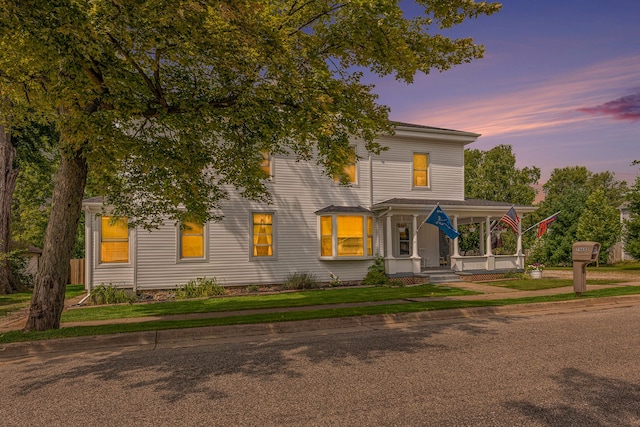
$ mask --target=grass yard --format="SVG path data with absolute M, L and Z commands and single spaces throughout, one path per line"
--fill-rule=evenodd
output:
M 300 307 L 304 306 L 400 300 L 421 297 L 435 297 L 471 295 L 475 292 L 450 287 L 431 284 L 426 284 L 417 286 L 403 287 L 376 287 L 334 288 L 293 292 L 285 292 L 276 294 L 221 297 L 187 300 L 180 300 L 152 303 L 129 304 L 75 308 L 65 311 L 61 319 L 62 323 L 92 320 L 105 320 L 121 318 L 132 318 L 193 313 L 200 313 L 271 308 Z
M 274 313 L 252 314 L 214 318 L 179 320 L 166 320 L 146 322 L 102 325 L 98 326 L 79 326 L 41 332 L 22 333 L 21 331 L 12 331 L 0 335 L 0 343 L 41 340 L 61 338 L 135 332 L 198 327 L 264 323 L 355 316 L 402 313 L 437 310 L 489 306 L 501 306 L 519 304 L 565 301 L 582 298 L 597 298 L 601 297 L 636 294 L 640 293 L 640 286 L 626 286 L 602 289 L 585 292 L 582 297 L 576 297 L 574 293 L 546 296 L 539 296 L 513 299 L 464 301 L 458 300 L 394 303 L 380 305 L 325 309 L 318 309 L 303 311 L 285 311 Z
M 524 291 L 531 291 L 556 288 L 571 286 L 573 286 L 573 281 L 569 279 L 546 279 L 522 279 L 514 280 L 496 281 L 485 283 L 489 285 Z M 587 285 L 607 285 L 612 283 L 612 281 L 607 279 L 587 279 Z M 623 280 L 616 280 L 617 284 L 623 282 Z
M 0 317 L 8 314 L 28 307 L 32 296 L 32 291 L 23 292 L 6 295 L 0 295 Z M 66 288 L 65 299 L 71 299 L 85 293 L 84 285 L 68 285 Z

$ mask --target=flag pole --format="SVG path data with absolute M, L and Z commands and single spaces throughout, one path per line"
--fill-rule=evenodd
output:
M 488 233 L 491 233 L 500 222 L 502 220 L 496 220 L 490 226 L 490 230 L 489 228 Z M 507 212 L 507 213 L 512 209 L 514 209 L 514 205 L 512 205 Z M 503 216 L 504 218 L 504 215 Z
M 428 219 L 435 210 L 439 205 L 439 202 L 437 202 L 436 206 L 432 209 L 426 217 Z M 415 232 L 416 235 L 420 229 L 425 223 L 426 219 L 425 221 L 422 221 L 420 225 L 418 227 Z
M 559 214 L 562 211 L 559 211 L 554 214 L 544 219 L 533 225 L 527 229 L 523 232 L 521 233 L 523 234 L 534 228 L 540 224 L 541 223 Z

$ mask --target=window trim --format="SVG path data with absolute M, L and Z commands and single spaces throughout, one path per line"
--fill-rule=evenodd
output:
M 100 214 L 96 215 L 97 221 L 97 229 L 98 233 L 96 254 L 97 253 L 96 259 L 98 268 L 107 268 L 130 267 L 132 264 L 132 258 L 133 254 L 131 245 L 132 241 L 132 228 L 127 227 L 128 232 L 127 235 L 127 261 L 113 261 L 111 262 L 102 260 L 102 248 L 103 236 L 102 232 L 103 228 L 102 223 L 104 218 L 113 218 L 113 215 L 103 215 Z M 120 219 L 126 219 L 128 224 L 128 217 L 120 217 Z
M 262 150 L 261 153 L 263 159 L 260 164 L 260 168 L 264 173 L 264 169 L 262 167 L 262 161 L 266 160 L 268 163 L 268 167 L 269 169 L 267 178 L 265 178 L 266 180 L 273 181 L 274 179 L 274 162 L 273 164 L 274 157 L 270 152 L 266 150 Z
M 420 191 L 429 190 L 431 189 L 431 166 L 430 168 L 431 160 L 431 156 L 429 152 L 412 152 L 411 171 L 411 189 Z M 415 155 L 425 155 L 427 163 L 426 168 L 426 173 L 427 185 L 423 186 L 419 186 L 415 185 L 415 174 L 416 170 L 415 165 Z
M 319 259 L 324 260 L 366 260 L 373 259 L 374 247 L 374 239 L 373 214 L 358 212 L 342 212 L 338 213 L 323 213 L 317 215 L 318 253 Z M 360 217 L 362 221 L 363 242 L 362 247 L 363 251 L 363 255 L 338 255 L 338 217 Z M 331 255 L 322 255 L 322 217 L 331 217 Z M 371 225 L 371 232 L 369 235 L 369 225 Z
M 251 210 L 249 217 L 249 260 L 277 260 L 277 216 L 275 211 L 267 211 Z M 261 256 L 259 255 L 254 255 L 254 214 L 263 215 L 271 215 L 272 219 L 271 228 L 272 226 L 271 234 L 272 240 L 271 245 L 272 251 L 272 255 Z
M 351 144 L 350 146 L 353 150 L 354 159 L 353 163 L 348 163 L 345 167 L 352 165 L 355 169 L 354 174 L 355 181 L 351 182 L 348 182 L 347 186 L 354 187 L 358 187 L 360 183 L 359 176 L 360 169 L 357 148 L 357 144 Z M 335 175 L 332 177 L 333 185 L 337 186 L 341 186 L 340 181 L 340 177 Z
M 206 223 L 202 224 L 203 253 L 203 257 L 182 257 L 182 234 L 183 230 L 179 221 L 176 225 L 176 259 L 177 263 L 196 263 L 207 262 L 209 259 L 209 251 L 208 224 Z

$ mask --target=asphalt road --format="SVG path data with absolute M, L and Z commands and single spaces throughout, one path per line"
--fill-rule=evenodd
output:
M 142 350 L 95 351 L 0 362 L 1 393 L 0 426 L 16 426 L 423 426 L 640 426 L 640 305 L 571 313 L 456 319 L 424 322 L 393 329 L 324 331 L 215 341 L 194 347 Z

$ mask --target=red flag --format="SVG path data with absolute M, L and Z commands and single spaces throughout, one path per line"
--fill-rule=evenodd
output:
M 557 219 L 558 213 L 555 214 L 541 221 L 538 228 L 537 238 L 541 237 L 546 233 L 548 226 L 552 223 Z

